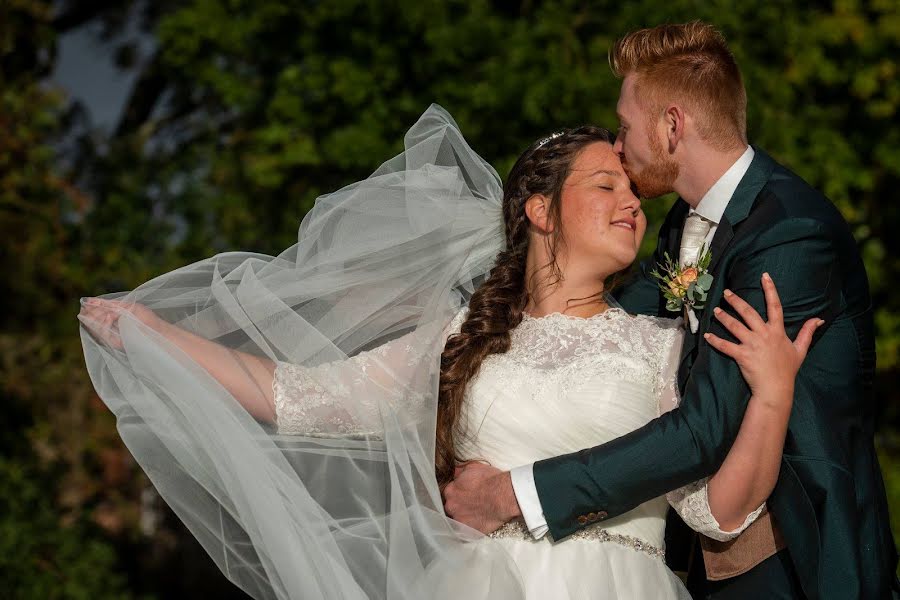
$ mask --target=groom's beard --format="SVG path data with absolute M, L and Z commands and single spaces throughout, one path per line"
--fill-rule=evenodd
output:
M 652 133 L 649 137 L 650 149 L 654 157 L 654 161 L 639 172 L 629 170 L 627 165 L 623 165 L 629 178 L 641 198 L 654 198 L 672 192 L 674 188 L 674 183 L 679 174 L 679 165 L 666 155 L 659 139 Z

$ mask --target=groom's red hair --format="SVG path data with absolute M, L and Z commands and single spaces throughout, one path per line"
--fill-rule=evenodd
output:
M 723 35 L 711 25 L 698 21 L 683 24 L 663 25 L 631 32 L 616 42 L 610 52 L 610 64 L 617 77 L 636 76 L 636 90 L 642 103 L 654 118 L 659 117 L 669 104 L 678 104 L 694 118 L 702 138 L 719 149 L 729 150 L 746 144 L 746 93 L 740 71 Z

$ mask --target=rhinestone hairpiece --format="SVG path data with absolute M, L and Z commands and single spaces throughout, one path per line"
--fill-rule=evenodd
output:
M 563 131 L 557 131 L 544 138 L 540 140 L 535 148 L 536 149 L 541 147 L 550 141 L 559 137 L 566 133 Z

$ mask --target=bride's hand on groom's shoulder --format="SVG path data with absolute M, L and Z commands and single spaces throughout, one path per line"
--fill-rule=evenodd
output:
M 87 298 L 82 301 L 82 306 L 78 316 L 79 320 L 98 341 L 115 349 L 122 349 L 122 342 L 119 334 L 118 323 L 119 319 L 124 313 L 129 313 L 140 322 L 154 329 L 158 329 L 162 321 L 151 309 L 138 303 L 98 298 Z
M 734 343 L 723 339 L 710 332 L 703 336 L 713 348 L 735 359 L 753 394 L 758 395 L 762 391 L 790 391 L 792 396 L 795 377 L 806 356 L 816 330 L 824 321 L 817 318 L 809 319 L 800 330 L 795 340 L 791 340 L 785 331 L 781 301 L 771 277 L 766 273 L 762 277 L 762 286 L 765 296 L 768 321 L 764 320 L 753 307 L 737 295 L 727 290 L 724 298 L 741 318 L 737 319 L 718 307 L 714 309 L 715 317 L 740 343 Z
M 510 473 L 478 461 L 469 461 L 456 466 L 453 480 L 443 488 L 444 507 L 447 515 L 455 520 L 486 534 L 492 533 L 507 522 L 522 515 L 512 485 Z

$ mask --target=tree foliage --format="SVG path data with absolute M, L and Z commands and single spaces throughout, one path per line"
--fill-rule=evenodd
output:
M 129 598 L 111 540 L 99 527 L 104 503 L 110 516 L 116 494 L 103 489 L 104 477 L 90 461 L 111 451 L 120 456 L 111 420 L 92 398 L 71 322 L 84 274 L 71 250 L 72 217 L 87 208 L 87 198 L 56 172 L 52 139 L 61 129 L 64 116 L 62 97 L 41 83 L 51 66 L 55 36 L 49 6 L 41 2 L 15 2 L 0 9 L 0 199 L 0 229 L 6 266 L 0 292 L 6 299 L 0 336 L 0 357 L 4 424 L 0 440 L 0 581 L 6 598 Z

